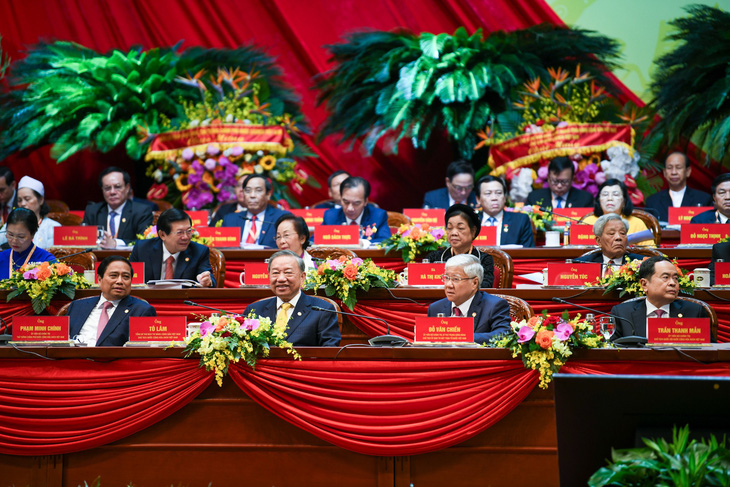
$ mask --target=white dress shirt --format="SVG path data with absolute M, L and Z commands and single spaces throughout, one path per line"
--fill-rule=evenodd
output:
M 685 194 L 686 190 L 686 186 L 681 190 L 677 192 L 676 192 L 670 189 L 669 190 L 669 194 L 672 201 L 672 206 L 675 207 L 681 207 L 683 198 Z
M 79 342 L 84 343 L 88 346 L 96 346 L 97 335 L 99 319 L 100 319 L 103 305 L 107 300 L 102 294 L 97 304 L 92 310 L 77 336 L 74 338 Z M 111 301 L 112 307 L 107 310 L 108 317 L 111 318 L 121 300 Z
M 180 252 L 173 254 L 170 253 L 163 242 L 162 244 L 163 252 L 161 268 L 160 279 L 165 279 L 166 267 L 166 262 L 168 257 L 172 256 L 174 260 L 172 265 L 173 277 L 178 262 L 178 258 L 180 254 Z
M 254 237 L 255 242 L 253 243 L 258 243 L 259 237 L 261 233 L 261 229 L 264 223 L 264 218 L 266 209 L 265 209 L 259 213 L 254 215 L 249 210 L 249 220 L 246 220 L 241 240 L 241 246 L 245 245 L 249 235 L 253 223 L 251 220 L 255 215 L 256 219 L 256 229 Z
M 654 312 L 655 310 L 660 309 L 664 311 L 663 317 L 670 318 L 670 306 L 671 305 L 667 304 L 659 308 L 654 305 L 647 299 L 646 301 L 645 299 L 647 311 L 647 317 L 655 317 Z
M 461 317 L 469 317 L 468 312 L 472 302 L 476 294 L 475 294 L 470 297 L 470 298 L 460 305 L 458 307 L 461 313 Z M 453 309 L 457 307 L 452 302 L 452 316 L 453 314 Z
M 295 297 L 288 302 L 292 305 L 287 311 L 287 321 L 290 319 L 298 302 L 298 301 L 301 296 L 301 289 Z M 277 304 L 277 316 L 284 302 L 281 298 L 277 296 L 276 300 Z

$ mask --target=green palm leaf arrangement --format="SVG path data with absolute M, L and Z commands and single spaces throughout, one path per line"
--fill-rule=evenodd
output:
M 727 155 L 730 144 L 730 33 L 730 13 L 708 6 L 695 5 L 685 8 L 689 15 L 669 22 L 677 31 L 667 38 L 677 42 L 677 47 L 657 60 L 657 69 L 652 87 L 657 112 L 663 117 L 652 132 L 663 138 L 667 144 L 672 145 L 684 139 L 692 139 L 707 156 L 728 164 L 730 159 Z
M 385 137 L 390 141 L 395 153 L 401 139 L 408 137 L 416 148 L 424 149 L 434 131 L 445 131 L 457 145 L 461 156 L 471 158 L 476 141 L 476 133 L 501 114 L 510 111 L 513 90 L 529 79 L 545 73 L 548 66 L 562 66 L 570 70 L 581 63 L 583 70 L 603 80 L 602 69 L 613 67 L 618 57 L 618 43 L 592 32 L 542 25 L 510 33 L 496 32 L 484 38 L 481 29 L 469 36 L 464 28 L 459 28 L 453 35 L 424 33 L 417 35 L 406 32 L 369 32 L 350 34 L 342 44 L 328 46 L 336 66 L 315 85 L 320 91 L 318 102 L 325 105 L 331 115 L 320 130 L 320 137 L 339 133 L 342 142 L 363 139 L 366 149 L 371 152 L 378 141 Z

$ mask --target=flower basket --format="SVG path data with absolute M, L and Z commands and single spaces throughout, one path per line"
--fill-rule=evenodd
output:
M 30 263 L 13 272 L 10 278 L 0 282 L 0 289 L 7 289 L 12 290 L 7 297 L 8 302 L 19 296 L 26 295 L 30 297 L 35 314 L 43 313 L 57 293 L 61 292 L 70 299 L 74 299 L 76 289 L 88 289 L 91 285 L 82 274 L 75 273 L 71 267 L 62 262 L 56 263 L 41 262 L 43 263 Z
M 384 249 L 386 254 L 393 250 L 401 251 L 403 260 L 407 263 L 414 260 L 418 254 L 424 254 L 438 249 L 446 244 L 445 230 L 441 227 L 432 227 L 427 224 L 416 224 L 412 225 L 402 224 L 396 233 L 387 239 L 380 243 L 380 247 Z
M 619 291 L 619 297 L 623 297 L 627 294 L 634 297 L 644 296 L 645 294 L 639 282 L 638 271 L 642 261 L 636 260 L 630 260 L 627 256 L 624 265 L 612 267 L 610 275 L 599 277 L 595 283 L 586 283 L 587 286 L 598 286 L 605 287 L 604 295 L 616 290 Z M 696 286 L 693 273 L 679 267 L 676 258 L 672 262 L 676 268 L 679 274 L 679 282 L 680 292 L 690 295 L 694 295 L 694 290 Z

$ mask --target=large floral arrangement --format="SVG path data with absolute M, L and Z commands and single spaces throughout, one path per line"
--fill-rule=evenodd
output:
M 638 271 L 642 261 L 637 259 L 631 260 L 627 256 L 624 265 L 611 267 L 610 274 L 599 277 L 595 283 L 586 283 L 586 285 L 591 286 L 599 285 L 605 288 L 604 295 L 615 290 L 619 290 L 619 298 L 625 295 L 642 296 L 645 294 L 640 284 Z M 679 283 L 680 291 L 686 294 L 693 295 L 696 286 L 693 273 L 679 267 L 676 257 L 672 262 L 676 269 L 679 275 Z
M 200 330 L 185 339 L 186 345 L 185 349 L 186 357 L 196 353 L 201 355 L 200 366 L 215 372 L 215 377 L 218 385 L 222 387 L 222 379 L 228 373 L 228 369 L 231 363 L 236 363 L 242 359 L 253 368 L 259 357 L 267 357 L 271 347 L 275 346 L 284 348 L 297 359 L 302 359 L 290 343 L 286 341 L 286 327 L 277 326 L 267 317 L 256 316 L 252 314 L 247 317 L 230 315 L 218 315 L 214 314 L 201 324 Z
M 146 228 L 143 234 L 137 234 L 137 238 L 140 240 L 144 240 L 156 238 L 158 237 L 157 228 L 156 224 Z M 201 237 L 197 231 L 193 226 L 193 234 L 191 238 L 191 241 L 198 243 L 202 245 L 209 246 L 211 242 L 209 238 Z
M 417 254 L 422 254 L 436 250 L 445 245 L 447 241 L 443 227 L 432 227 L 427 224 L 402 224 L 396 233 L 387 239 L 380 243 L 380 247 L 385 249 L 386 254 L 393 250 L 401 250 L 403 261 L 407 263 L 415 259 Z
M 37 314 L 43 313 L 57 293 L 61 292 L 70 299 L 74 299 L 76 289 L 87 289 L 92 285 L 84 278 L 83 274 L 75 273 L 72 268 L 63 262 L 55 263 L 41 262 L 43 263 L 30 263 L 13 272 L 9 278 L 0 282 L 0 289 L 7 289 L 12 290 L 7 297 L 8 302 L 13 299 L 24 294 L 31 298 L 33 310 Z
M 558 372 L 576 348 L 606 348 L 606 342 L 604 338 L 594 332 L 593 325 L 580 318 L 580 314 L 568 322 L 564 317 L 550 316 L 546 314 L 518 322 L 512 321 L 510 332 L 493 338 L 487 346 L 511 349 L 514 358 L 521 355 L 525 367 L 539 371 L 540 377 L 539 387 L 545 389 L 551 381 L 554 373 Z
M 316 295 L 319 288 L 324 286 L 326 296 L 336 296 L 348 309 L 353 310 L 357 300 L 356 295 L 357 290 L 368 291 L 373 287 L 389 288 L 393 286 L 398 278 L 394 271 L 381 268 L 374 264 L 371 259 L 349 258 L 345 255 L 336 260 L 327 260 L 321 263 L 317 269 L 312 269 L 307 272 L 304 289 L 313 289 Z

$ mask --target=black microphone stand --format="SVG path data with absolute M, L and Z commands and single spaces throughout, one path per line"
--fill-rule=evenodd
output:
M 374 347 L 387 347 L 385 346 L 398 347 L 403 346 L 409 343 L 405 338 L 399 336 L 391 335 L 389 324 L 386 320 L 379 318 L 341 311 L 327 309 L 316 306 L 312 306 L 312 309 L 319 311 L 332 312 L 345 315 L 381 321 L 386 324 L 386 328 L 387 334 L 374 337 L 368 340 L 369 344 Z

